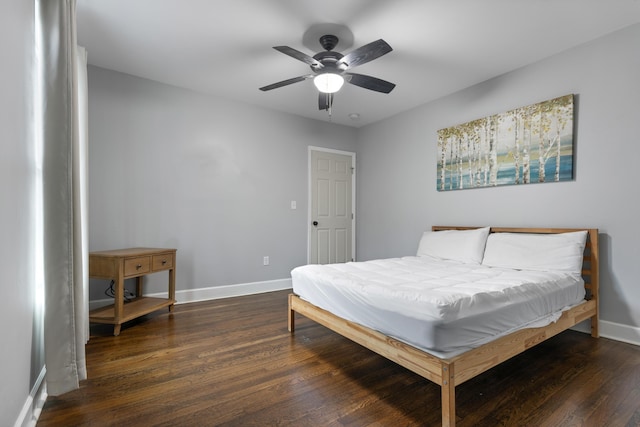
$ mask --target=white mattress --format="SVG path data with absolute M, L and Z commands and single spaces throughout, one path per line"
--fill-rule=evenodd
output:
M 379 331 L 440 357 L 451 357 L 518 329 L 543 326 L 557 320 L 562 311 L 581 302 L 585 295 L 583 279 L 578 275 L 562 272 L 523 271 L 443 260 L 423 256 L 323 265 L 308 265 L 296 268 L 291 272 L 294 292 L 304 300 L 346 319 Z

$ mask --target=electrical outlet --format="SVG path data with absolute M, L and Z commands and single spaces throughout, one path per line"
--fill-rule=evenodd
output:
M 269 256 L 264 256 L 263 259 L 263 264 L 264 266 L 268 266 L 270 261 L 269 258 Z

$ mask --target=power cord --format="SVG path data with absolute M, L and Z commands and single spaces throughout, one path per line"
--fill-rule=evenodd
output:
M 105 291 L 105 295 L 111 298 L 115 298 L 115 291 L 114 287 L 115 281 L 111 280 L 110 284 Z M 126 302 L 130 302 L 135 296 L 134 294 L 126 289 L 123 290 L 124 296 L 123 294 L 125 303 Z

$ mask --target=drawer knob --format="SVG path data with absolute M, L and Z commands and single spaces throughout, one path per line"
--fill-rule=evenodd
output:
M 143 266 L 141 264 L 137 264 L 136 267 L 136 269 L 139 269 Z
M 162 265 L 166 265 L 167 261 L 163 259 L 161 263 Z

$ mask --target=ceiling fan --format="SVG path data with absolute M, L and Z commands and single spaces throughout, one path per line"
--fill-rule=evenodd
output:
M 393 50 L 384 40 L 380 39 L 356 49 L 345 55 L 332 50 L 337 44 L 339 40 L 336 35 L 324 35 L 319 39 L 321 46 L 326 50 L 316 54 L 312 57 L 288 46 L 275 46 L 274 49 L 309 65 L 313 73 L 296 77 L 259 88 L 263 91 L 267 91 L 310 79 L 314 79 L 314 83 L 320 92 L 318 104 L 320 110 L 330 110 L 333 102 L 333 94 L 339 90 L 345 81 L 356 86 L 382 93 L 389 93 L 396 87 L 393 83 L 371 76 L 349 72 L 353 68 L 371 61 L 388 53 Z

